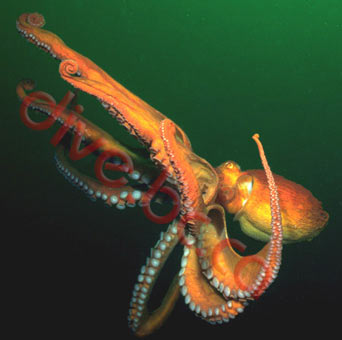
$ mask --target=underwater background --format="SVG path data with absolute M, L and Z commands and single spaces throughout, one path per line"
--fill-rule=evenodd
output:
M 37 89 L 51 94 L 58 102 L 71 87 L 59 77 L 58 62 L 22 38 L 16 30 L 15 21 L 24 12 L 38 12 L 44 15 L 47 29 L 61 37 L 71 48 L 88 57 L 131 91 L 173 120 L 188 134 L 195 152 L 215 166 L 227 160 L 234 160 L 244 169 L 262 168 L 258 153 L 251 136 L 259 132 L 271 167 L 274 172 L 303 185 L 319 199 L 330 215 L 328 224 L 321 234 L 311 241 L 284 246 L 282 265 L 277 279 L 259 300 L 250 304 L 241 315 L 227 324 L 212 326 L 196 317 L 180 298 L 172 314 L 163 327 L 149 338 L 197 336 L 201 338 L 265 336 L 270 337 L 275 333 L 291 336 L 301 333 L 338 330 L 342 279 L 341 262 L 342 158 L 341 154 L 342 96 L 342 1 L 281 0 L 277 1 L 256 0 L 173 0 L 49 1 L 9 2 L 1 5 L 2 118 L 0 123 L 2 142 L 2 230 L 5 247 L 3 280 L 8 284 L 4 292 L 11 302 L 5 308 L 13 338 L 20 332 L 38 339 L 91 337 L 97 339 L 134 338 L 127 325 L 127 315 L 131 292 L 141 266 L 164 226 L 154 224 L 146 218 L 139 207 L 122 211 L 105 208 L 102 202 L 93 203 L 68 183 L 56 170 L 53 159 L 54 149 L 49 141 L 57 129 L 57 125 L 47 131 L 34 131 L 24 126 L 19 117 L 19 102 L 14 89 L 21 79 L 30 78 L 36 81 Z M 84 115 L 112 135 L 133 144 L 134 140 L 108 114 L 96 99 L 80 92 L 79 101 L 85 108 Z M 151 304 L 157 306 L 173 275 L 179 268 L 180 248 L 168 261 L 156 285 Z M 264 245 L 242 234 L 237 223 L 228 215 L 228 233 L 246 244 L 252 253 Z

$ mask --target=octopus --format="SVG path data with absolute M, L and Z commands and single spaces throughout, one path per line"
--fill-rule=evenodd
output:
M 185 132 L 174 122 L 125 88 L 89 59 L 68 47 L 57 35 L 42 28 L 45 24 L 45 18 L 39 13 L 25 13 L 20 16 L 16 23 L 17 30 L 27 40 L 59 61 L 59 73 L 63 79 L 77 89 L 96 97 L 111 116 L 142 144 L 144 150 L 128 147 L 82 116 L 83 108 L 77 104 L 75 95 L 71 92 L 63 99 L 64 109 L 57 109 L 52 98 L 39 92 L 31 92 L 35 84 L 29 80 L 21 81 L 17 87 L 17 94 L 22 101 L 21 116 L 25 124 L 35 129 L 41 129 L 51 126 L 56 120 L 61 124 L 61 128 L 51 141 L 56 147 L 56 166 L 69 182 L 83 191 L 93 200 L 100 199 L 107 205 L 122 209 L 139 205 L 148 210 L 151 196 L 163 194 L 174 199 L 179 196 L 179 204 L 174 204 L 169 225 L 150 252 L 138 275 L 132 294 L 128 316 L 129 326 L 136 335 L 141 337 L 152 333 L 164 323 L 181 294 L 184 298 L 185 304 L 200 318 L 211 324 L 227 323 L 241 313 L 250 302 L 259 298 L 276 278 L 280 269 L 283 244 L 310 240 L 321 232 L 327 223 L 329 216 L 320 202 L 304 187 L 271 172 L 258 134 L 254 135 L 264 170 L 243 170 L 232 160 L 215 167 L 195 153 Z M 159 307 L 151 312 L 148 307 L 148 301 L 158 276 L 170 254 L 180 242 L 184 248 L 180 266 L 180 270 L 173 279 Z M 92 153 L 100 154 L 98 168 L 119 170 L 128 173 L 129 180 L 124 176 L 116 180 L 110 180 L 100 171 L 97 179 L 82 173 L 69 164 L 66 153 L 69 146 L 60 142 L 65 134 L 70 134 L 73 140 L 69 153 L 71 159 L 76 160 Z M 266 242 L 262 249 L 254 255 L 242 256 L 236 251 L 237 245 L 228 237 L 225 213 L 232 214 L 240 224 L 242 231 L 252 238 Z M 28 115 L 28 108 L 41 112 L 48 117 L 43 125 L 33 122 Z M 151 178 L 158 178 L 152 185 Z

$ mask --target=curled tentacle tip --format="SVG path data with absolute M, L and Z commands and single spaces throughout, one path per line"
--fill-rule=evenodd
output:
M 252 138 L 255 140 L 260 138 L 260 135 L 257 133 L 255 133 Z
M 43 27 L 45 24 L 45 20 L 44 16 L 36 12 L 35 13 L 31 13 L 27 15 L 27 23 L 32 26 L 37 27 Z
M 65 60 L 64 60 L 60 63 L 59 70 L 62 76 L 68 76 L 76 74 L 78 71 L 78 63 L 75 61 L 71 59 L 67 59 Z
M 34 80 L 30 79 L 22 79 L 19 84 L 22 85 L 25 90 L 31 90 L 35 87 L 35 83 Z

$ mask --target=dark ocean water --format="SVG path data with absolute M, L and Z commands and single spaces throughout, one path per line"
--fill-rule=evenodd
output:
M 81 193 L 70 186 L 56 171 L 53 160 L 54 149 L 49 142 L 55 130 L 33 131 L 23 125 L 19 117 L 19 102 L 15 93 L 16 84 L 23 78 L 35 79 L 38 90 L 49 92 L 58 102 L 71 87 L 59 77 L 57 62 L 25 40 L 16 32 L 15 22 L 21 13 L 37 11 L 45 16 L 47 29 L 57 34 L 72 48 L 90 58 L 122 84 L 180 125 L 188 134 L 195 152 L 216 166 L 229 159 L 236 161 L 244 169 L 262 168 L 257 151 L 251 136 L 256 132 L 260 133 L 272 170 L 308 188 L 322 203 L 331 216 L 326 229 L 313 241 L 285 246 L 279 277 L 260 300 L 251 304 L 242 315 L 224 326 L 212 326 L 194 316 L 180 299 L 170 319 L 152 338 L 189 336 L 202 338 L 266 336 L 276 333 L 291 336 L 313 330 L 326 332 L 339 328 L 337 311 L 341 301 L 341 231 L 342 187 L 341 183 L 342 63 L 342 2 L 337 0 L 315 1 L 281 0 L 275 1 L 183 0 L 44 1 L 10 2 L 1 11 L 2 118 L 1 122 L 2 154 L 3 239 L 6 245 L 4 279 L 10 284 L 4 292 L 11 302 L 4 312 L 10 317 L 13 339 L 19 331 L 39 339 L 81 339 L 85 337 L 100 339 L 133 338 L 127 327 L 127 313 L 131 290 L 140 268 L 163 227 L 149 222 L 139 208 L 125 210 L 105 209 L 101 203 L 92 203 Z M 79 102 L 84 105 L 86 117 L 110 133 L 129 142 L 134 142 L 103 109 L 93 97 L 80 93 Z M 165 268 L 152 303 L 157 304 L 179 264 L 177 252 Z M 229 232 L 257 249 L 263 245 L 241 234 L 237 224 L 228 216 Z

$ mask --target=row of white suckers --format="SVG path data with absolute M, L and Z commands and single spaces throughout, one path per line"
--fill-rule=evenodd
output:
M 33 43 L 39 47 L 43 47 L 46 52 L 50 53 L 50 54 L 53 58 L 58 59 L 56 54 L 51 51 L 51 47 L 47 44 L 39 41 L 32 33 L 28 33 L 23 29 L 20 26 L 19 22 L 17 20 L 16 25 L 16 27 L 19 32 L 23 37 L 27 39 L 31 39 Z
M 253 283 L 248 291 L 239 289 L 237 290 L 232 290 L 227 286 L 226 286 L 215 277 L 211 266 L 210 265 L 210 259 L 205 257 L 206 251 L 203 247 L 203 241 L 204 226 L 202 226 L 200 230 L 200 234 L 198 237 L 199 241 L 197 246 L 200 250 L 199 262 L 201 266 L 204 275 L 210 280 L 210 284 L 217 289 L 227 298 L 231 297 L 234 299 L 253 299 L 252 296 L 259 288 L 262 284 L 263 287 L 268 286 L 274 281 L 277 276 L 280 266 L 280 256 L 277 252 L 276 264 L 272 268 L 272 274 L 265 281 L 266 273 L 266 268 L 270 268 L 270 263 L 269 256 L 266 257 L 265 261 Z M 268 252 L 271 253 L 271 247 Z
M 224 285 L 224 283 L 219 281 L 217 277 L 215 276 L 211 265 L 210 264 L 210 259 L 204 255 L 206 255 L 206 249 L 203 248 L 202 235 L 201 233 L 198 238 L 199 238 L 199 242 L 198 242 L 197 246 L 199 250 L 199 262 L 201 266 L 203 273 L 210 282 L 211 285 L 215 288 L 227 298 L 240 299 L 248 299 L 252 296 L 251 292 L 238 289 L 239 290 L 230 289 L 230 287 Z M 200 228 L 202 234 L 204 232 L 203 227 Z
M 27 33 L 24 29 L 21 28 L 19 23 L 17 20 L 16 25 L 16 27 L 18 31 L 25 39 L 30 40 L 37 46 L 41 48 L 46 52 L 48 53 L 54 58 L 58 60 L 60 60 L 60 58 L 51 50 L 51 46 L 45 43 L 38 40 L 35 35 L 31 33 Z M 82 74 L 78 71 L 77 73 L 76 71 L 76 75 L 79 76 Z
M 266 270 L 265 268 L 269 265 L 269 261 L 265 260 L 264 264 L 253 283 L 251 290 L 240 290 L 242 289 L 235 290 L 231 289 L 227 286 L 226 286 L 215 277 L 209 259 L 204 257 L 205 251 L 202 247 L 202 243 L 200 241 L 197 246 L 200 250 L 199 254 L 203 254 L 203 257 L 199 256 L 199 262 L 201 266 L 203 273 L 209 281 L 212 286 L 216 288 L 219 292 L 223 294 L 226 299 L 231 298 L 237 300 L 241 300 L 244 304 L 244 300 L 248 299 L 253 300 L 252 295 L 260 286 L 265 284 L 264 279 L 266 275 Z M 267 283 L 268 285 L 272 283 L 277 276 L 280 265 L 279 261 L 276 266 L 273 268 L 273 272 Z M 240 312 L 239 310 L 236 311 Z
M 96 193 L 89 185 L 85 183 L 81 180 L 75 175 L 66 167 L 62 163 L 58 158 L 55 154 L 55 160 L 57 169 L 71 184 L 79 189 L 82 189 L 89 197 L 92 201 L 96 201 L 96 199 L 102 199 L 108 205 L 116 205 L 117 208 L 121 210 L 125 209 L 125 204 L 119 204 L 126 201 L 125 200 L 129 194 L 126 190 L 122 190 L 118 198 L 115 194 L 108 197 L 107 193 L 103 193 L 97 189 Z M 141 176 L 140 178 L 140 173 L 135 170 L 129 175 L 132 179 L 137 180 L 141 179 L 145 184 L 149 184 L 150 180 L 147 176 Z M 131 192 L 131 196 L 139 205 L 141 204 L 142 192 L 139 190 L 135 190 Z M 126 204 L 129 207 L 134 207 L 136 203 L 132 204 L 128 202 Z
M 98 198 L 107 201 L 108 197 L 106 194 L 99 191 L 94 192 L 87 184 L 82 181 L 75 175 L 70 172 L 58 159 L 56 155 L 55 156 L 56 164 L 57 168 L 71 184 L 80 189 L 84 188 L 83 189 L 90 197 L 94 202 Z M 34 110 L 38 110 L 50 116 L 54 117 L 57 122 L 68 127 L 70 132 L 80 135 L 80 133 L 77 129 L 74 124 L 71 126 L 67 126 L 65 121 L 61 117 L 57 117 L 47 109 L 43 107 L 34 104 L 30 104 L 30 108 Z M 145 174 L 141 175 L 139 171 L 135 170 L 131 174 L 127 175 L 132 179 L 148 185 L 151 183 L 151 178 Z M 119 209 L 124 209 L 126 205 L 118 204 L 119 200 L 120 199 L 125 200 L 128 195 L 128 191 L 121 191 L 119 198 L 115 195 L 109 197 L 109 202 L 113 205 L 117 204 L 116 206 Z M 135 201 L 139 201 L 142 196 L 142 192 L 138 190 L 134 190 L 131 195 Z M 119 165 L 121 164 L 121 160 L 117 158 L 114 160 L 113 164 Z M 127 202 L 127 207 L 133 207 L 136 205 Z M 83 141 L 87 140 L 85 136 L 81 135 Z
M 166 259 L 165 254 L 174 239 L 178 237 L 176 221 L 170 224 L 166 232 L 162 232 L 158 241 L 155 246 L 151 250 L 151 257 L 147 257 L 146 261 L 146 265 L 143 265 L 138 276 L 137 281 L 134 287 L 130 304 L 128 319 L 130 327 L 134 333 L 139 326 L 139 325 L 145 307 L 154 281 L 157 277 L 161 266 Z
M 220 324 L 228 322 L 230 317 L 231 319 L 235 318 L 235 315 L 227 312 L 227 308 L 232 309 L 233 307 L 232 302 L 232 298 L 224 304 L 217 306 L 210 307 L 206 310 L 195 304 L 188 293 L 188 288 L 185 283 L 186 282 L 185 275 L 185 269 L 187 264 L 188 258 L 190 251 L 188 247 L 185 246 L 183 256 L 181 260 L 181 269 L 179 273 L 179 284 L 181 288 L 181 293 L 185 298 L 185 302 L 189 307 L 191 311 L 193 311 L 200 317 L 211 324 Z M 234 299 L 236 299 L 232 296 L 236 294 L 231 294 L 228 286 L 224 287 L 222 283 L 220 285 L 216 277 L 213 278 L 212 270 L 209 269 L 207 263 L 204 267 L 206 267 L 207 271 L 205 276 L 209 279 L 212 278 L 210 283 L 228 298 L 229 296 Z M 240 307 L 235 309 L 239 314 L 243 312 L 244 308 Z M 224 318 L 221 314 L 221 312 L 230 314 L 228 318 Z M 245 306 L 249 305 L 247 301 L 240 301 Z M 241 294 L 238 298 L 244 298 L 247 296 Z M 200 262 L 203 271 L 203 264 L 207 260 Z M 200 253 L 203 252 L 200 248 Z M 208 276 L 208 269 L 210 272 Z
M 177 235 L 177 227 L 171 224 L 167 232 L 161 234 L 160 240 L 151 252 L 152 259 L 147 258 L 146 265 L 142 267 L 140 275 L 138 277 L 138 282 L 135 286 L 132 299 L 129 319 L 133 331 L 137 330 L 145 301 L 148 292 L 148 288 L 138 285 L 144 282 L 149 286 L 152 282 L 152 278 L 156 273 L 160 264 L 159 259 L 163 256 L 169 242 Z M 184 270 L 187 263 L 187 258 L 189 254 L 189 249 L 185 247 L 183 256 L 181 262 L 181 269 L 179 273 L 179 283 L 181 288 L 181 292 L 185 299 L 185 303 L 189 305 L 190 310 L 194 311 L 200 317 L 212 324 L 219 323 L 228 322 L 230 319 L 220 317 L 220 309 L 226 313 L 226 308 L 225 304 L 211 308 L 206 311 L 192 301 L 185 284 Z M 250 292 L 240 290 L 231 292 L 228 286 L 224 286 L 217 278 L 213 276 L 213 272 L 209 265 L 209 261 L 200 257 L 200 265 L 210 283 L 223 294 L 227 298 L 230 296 L 235 299 L 243 299 L 251 297 Z M 55 155 L 56 165 L 59 171 L 63 174 L 65 178 L 75 186 L 84 190 L 94 201 L 97 198 L 107 201 L 108 199 L 107 195 L 98 191 L 95 192 L 74 175 L 58 160 Z M 132 192 L 132 196 L 137 202 L 141 197 L 141 193 L 138 189 Z M 263 269 L 256 280 L 256 286 L 259 286 L 265 274 Z M 112 204 L 116 204 L 120 200 L 114 195 L 108 198 Z M 140 174 L 136 171 L 130 175 L 135 180 L 139 179 Z M 120 199 L 125 199 L 128 195 L 127 191 L 122 191 L 120 195 Z M 196 241 L 190 237 L 187 242 L 189 246 Z M 124 209 L 126 205 L 117 204 L 117 209 Z M 233 307 L 230 299 L 226 304 L 229 309 Z M 243 313 L 243 308 L 236 308 L 237 313 Z M 132 319 L 132 314 L 133 306 L 137 311 Z M 207 317 L 216 317 L 216 321 L 208 320 Z M 275 280 L 278 265 L 272 279 Z M 235 318 L 235 314 L 229 314 L 229 318 Z M 248 303 L 244 300 L 242 303 L 246 306 Z M 127 206 L 135 206 L 128 203 Z M 147 268 L 148 264 L 152 266 Z
M 177 230 L 176 221 L 171 224 L 166 232 L 162 232 L 158 241 L 154 248 L 151 249 L 151 258 L 148 257 L 146 261 L 146 265 L 142 266 L 136 283 L 134 287 L 128 317 L 129 325 L 134 333 L 140 325 L 141 318 L 149 296 L 150 294 L 151 285 L 155 279 L 158 272 L 161 261 L 166 261 L 163 258 L 170 243 L 177 235 Z M 181 293 L 185 299 L 185 303 L 189 306 L 190 310 L 195 312 L 200 317 L 211 324 L 221 324 L 229 321 L 229 318 L 223 318 L 220 314 L 220 310 L 225 313 L 227 313 L 226 304 L 229 309 L 233 308 L 231 299 L 225 304 L 211 308 L 206 311 L 192 301 L 185 283 L 185 278 L 184 274 L 187 263 L 187 258 L 190 252 L 188 247 L 184 247 L 184 251 L 181 263 L 181 269 L 179 273 L 179 282 Z M 196 240 L 191 236 L 187 236 L 187 245 L 190 246 L 194 244 Z M 243 308 L 236 308 L 236 312 L 241 313 L 243 312 Z M 244 306 L 248 305 L 248 301 L 241 301 Z M 235 314 L 228 314 L 231 319 L 235 318 Z
M 143 286 L 139 286 L 143 281 L 149 286 L 152 282 L 152 277 L 155 275 L 160 263 L 159 259 L 163 256 L 169 242 L 177 235 L 177 227 L 171 224 L 167 232 L 161 234 L 160 239 L 155 247 L 151 252 L 152 259 L 147 258 L 146 265 L 142 267 L 140 275 L 138 277 L 138 281 L 133 292 L 133 296 L 131 302 L 131 308 L 135 304 L 136 312 L 133 319 L 129 315 L 129 321 L 134 332 L 138 326 L 147 294 L 149 290 Z M 185 298 L 185 303 L 189 305 L 189 308 L 211 324 L 229 322 L 229 318 L 220 318 L 220 308 L 225 312 L 225 305 L 219 306 L 215 308 L 209 308 L 208 311 L 202 310 L 200 306 L 192 302 L 185 285 L 184 273 L 187 262 L 187 257 L 189 253 L 189 249 L 185 246 L 183 257 L 181 261 L 181 269 L 179 273 L 179 282 L 182 294 Z M 109 197 L 105 194 L 98 191 L 94 192 L 89 186 L 81 181 L 78 177 L 74 175 L 63 165 L 59 159 L 55 156 L 56 165 L 59 172 L 63 174 L 66 179 L 75 186 L 83 190 L 89 195 L 92 200 L 101 199 L 105 201 L 109 200 L 111 204 L 116 204 L 117 209 L 124 209 L 126 205 L 117 204 L 119 200 L 117 196 L 113 195 Z M 206 270 L 206 278 L 211 279 L 210 283 L 228 298 L 230 294 L 229 287 L 225 287 L 218 282 L 217 278 L 213 276 L 212 270 L 208 266 L 208 261 L 201 259 L 200 263 L 203 270 Z M 137 202 L 141 197 L 141 193 L 138 189 L 132 192 L 132 196 Z M 250 296 L 248 292 L 237 291 L 237 298 L 245 298 Z M 139 180 L 140 174 L 136 171 L 131 174 L 132 179 Z M 124 200 L 128 195 L 127 191 L 120 192 L 120 198 Z M 190 245 L 196 241 L 191 236 L 186 243 Z M 212 321 L 205 318 L 217 315 L 217 320 Z M 232 301 L 227 301 L 227 307 L 232 309 Z M 241 307 L 236 309 L 239 314 L 244 310 Z M 234 318 L 236 315 L 230 314 L 230 318 Z M 128 208 L 133 206 L 127 203 Z M 233 291 L 231 297 L 236 295 Z M 247 301 L 242 303 L 247 305 Z M 133 308 L 129 310 L 132 313 Z M 146 267 L 150 264 L 150 268 Z

